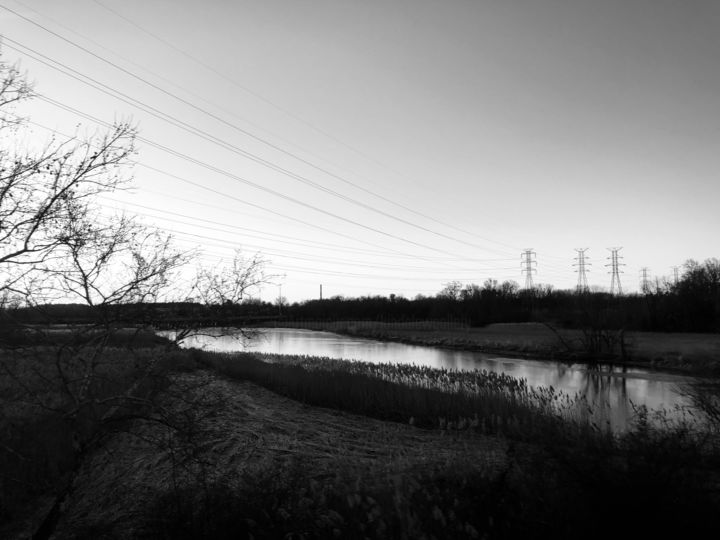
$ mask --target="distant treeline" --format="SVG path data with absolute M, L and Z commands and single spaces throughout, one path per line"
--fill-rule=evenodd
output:
M 430 320 L 453 320 L 477 326 L 501 322 L 545 322 L 567 328 L 612 328 L 634 330 L 680 332 L 720 332 L 720 260 L 713 258 L 701 263 L 689 260 L 677 283 L 658 282 L 648 285 L 644 294 L 614 295 L 603 292 L 584 292 L 557 290 L 547 286 L 540 286 L 530 290 L 521 290 L 516 282 L 488 280 L 481 285 L 450 282 L 435 296 L 420 296 L 410 299 L 395 295 L 352 298 L 336 297 L 283 305 L 254 300 L 218 305 L 206 305 L 190 302 L 118 305 L 95 307 L 71 304 L 61 304 L 5 310 L 5 318 L 25 323 L 84 323 L 107 320 L 132 324 L 174 325 L 195 324 L 261 324 L 270 320 L 302 321 L 371 320 L 390 322 Z
M 677 283 L 659 282 L 647 284 L 644 294 L 614 295 L 603 292 L 584 292 L 557 290 L 547 286 L 540 286 L 530 290 L 521 290 L 516 282 L 510 281 L 499 283 L 495 280 L 487 280 L 482 285 L 472 284 L 464 286 L 458 282 L 451 282 L 434 297 L 418 296 L 412 300 L 397 296 L 353 298 L 334 297 L 326 300 L 314 300 L 288 306 L 285 310 L 287 317 L 299 319 L 371 319 L 394 321 L 453 319 L 477 326 L 501 322 L 546 322 L 569 328 L 612 328 L 634 330 L 678 332 L 720 332 L 720 260 L 713 258 L 700 263 L 691 260 L 686 263 L 684 272 Z

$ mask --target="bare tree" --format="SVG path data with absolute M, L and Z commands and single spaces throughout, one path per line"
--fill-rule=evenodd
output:
M 61 297 L 77 299 L 90 306 L 98 306 L 157 301 L 168 285 L 170 275 L 188 262 L 193 253 L 176 251 L 173 247 L 170 236 L 140 223 L 125 215 L 109 218 L 105 223 L 91 222 L 87 210 L 83 209 L 77 217 L 71 217 L 67 230 L 58 236 L 57 257 L 37 268 L 46 276 L 47 297 L 42 300 Z
M 8 140 L 0 148 L 0 290 L 6 292 L 22 292 L 15 289 L 16 284 L 34 272 L 50 258 L 57 255 L 57 248 L 67 241 L 67 233 L 81 208 L 88 212 L 87 202 L 94 200 L 97 195 L 114 191 L 129 181 L 120 165 L 128 165 L 128 157 L 134 153 L 135 130 L 129 122 L 118 123 L 107 133 L 82 140 L 76 137 L 63 140 L 52 138 L 38 150 L 12 148 L 10 142 L 19 139 L 18 132 L 23 126 L 23 119 L 11 114 L 13 106 L 30 98 L 33 91 L 16 69 L 0 62 L 0 140 Z
M 446 298 L 457 301 L 461 299 L 463 286 L 460 281 L 455 280 L 450 282 L 446 283 L 442 290 L 436 295 L 441 298 Z
M 204 303 L 210 305 L 238 304 L 254 293 L 258 292 L 260 287 L 269 282 L 269 277 L 265 272 L 266 262 L 260 254 L 256 254 L 250 258 L 245 258 L 240 250 L 236 250 L 232 259 L 228 263 L 221 262 L 212 269 L 205 267 L 198 267 L 195 281 L 191 290 Z
M 71 461 L 76 469 L 99 436 L 122 418 L 138 417 L 171 425 L 171 416 L 158 404 L 157 392 L 169 386 L 168 354 L 178 353 L 171 343 L 156 347 L 151 325 L 153 321 L 140 316 L 145 305 L 171 296 L 176 277 L 195 254 L 174 249 L 169 235 L 143 224 L 128 215 L 112 216 L 102 214 L 97 197 L 128 186 L 129 178 L 125 172 L 134 149 L 135 130 L 129 122 L 119 123 L 107 133 L 87 138 L 52 139 L 38 149 L 15 149 L 25 123 L 9 109 L 32 96 L 32 91 L 16 68 L 0 63 L 0 268 L 0 330 L 11 325 L 7 307 L 31 307 L 41 315 L 54 302 L 79 302 L 86 306 L 84 319 L 78 322 L 41 317 L 42 324 L 17 325 L 29 338 L 19 348 L 0 339 L 0 430 L 9 434 L 16 425 L 31 426 L 23 432 L 39 439 L 47 434 L 34 426 L 46 421 L 62 427 L 56 440 L 49 440 L 43 460 L 50 461 L 60 441 L 72 440 Z M 237 303 L 266 281 L 263 260 L 258 254 L 247 261 L 238 254 L 227 268 L 199 271 L 191 289 L 207 304 Z M 0 502 L 6 500 L 5 475 L 10 469 L 26 467 L 31 480 L 36 468 L 22 433 L 0 444 Z M 71 489 L 73 474 L 67 474 L 41 528 L 51 530 L 64 496 Z

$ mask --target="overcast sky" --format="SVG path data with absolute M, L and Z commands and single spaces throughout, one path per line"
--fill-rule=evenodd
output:
M 535 281 L 569 289 L 578 281 L 573 269 L 574 248 L 589 248 L 589 284 L 609 287 L 606 247 L 623 246 L 623 289 L 637 291 L 640 267 L 649 267 L 651 276 L 672 275 L 672 266 L 720 255 L 720 2 L 709 0 L 364 0 L 264 0 L 260 1 L 140 0 L 0 0 L 0 29 L 4 61 L 20 61 L 41 96 L 106 122 L 129 117 L 141 128 L 135 169 L 135 192 L 105 203 L 141 214 L 144 220 L 174 231 L 181 247 L 203 244 L 207 262 L 228 256 L 233 247 L 263 253 L 289 301 L 317 297 L 322 282 L 324 295 L 434 294 L 449 280 L 479 283 L 490 277 L 525 282 L 520 272 L 521 251 L 531 247 L 538 254 Z M 98 130 L 91 121 L 38 98 L 26 110 L 34 122 L 67 133 Z M 94 78 L 94 85 L 124 94 L 120 100 L 50 67 Z M 280 288 L 269 285 L 262 297 L 272 300 Z M 163 114 L 183 123 L 185 129 L 162 120 Z M 45 139 L 49 132 L 35 126 L 35 137 Z M 160 143 L 175 152 L 174 156 L 149 143 Z

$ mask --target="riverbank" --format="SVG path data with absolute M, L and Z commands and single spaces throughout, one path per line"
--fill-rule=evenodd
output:
M 619 353 L 589 353 L 585 345 L 588 338 L 582 331 L 570 329 L 556 329 L 540 323 L 513 323 L 493 324 L 480 328 L 432 322 L 388 323 L 369 321 L 337 321 L 333 322 L 291 322 L 288 327 L 325 331 L 351 336 L 377 340 L 476 352 L 510 357 L 560 361 L 571 363 L 608 364 L 617 364 L 648 369 L 653 369 L 689 375 L 715 377 L 720 376 L 720 334 L 674 334 L 643 332 L 627 332 L 624 336 L 625 358 Z
M 197 350 L 176 350 L 164 359 L 163 384 L 147 406 L 116 422 L 105 423 L 99 443 L 81 459 L 52 538 L 406 538 L 514 538 L 534 536 L 605 538 L 617 529 L 613 520 L 597 520 L 597 515 L 627 514 L 624 530 L 653 535 L 664 533 L 693 535 L 708 526 L 720 526 L 716 515 L 717 453 L 707 437 L 697 437 L 684 425 L 658 430 L 640 419 L 636 431 L 614 437 L 584 421 L 566 423 L 555 412 L 573 405 L 550 391 L 536 393 L 521 382 L 501 374 L 451 372 L 411 366 L 381 366 L 313 358 L 211 353 Z M 24 538 L 38 526 L 31 518 L 24 525 L 0 531 L 6 538 Z M 58 429 L 46 448 L 53 453 L 70 438 L 66 430 Z M 40 517 L 51 499 L 40 497 L 32 507 Z M 28 414 L 14 418 L 15 424 L 34 425 Z M 17 471 L 3 471 L 3 478 L 17 475 Z M 151 359 L 154 348 L 138 358 Z M 46 427 L 41 436 L 51 437 Z

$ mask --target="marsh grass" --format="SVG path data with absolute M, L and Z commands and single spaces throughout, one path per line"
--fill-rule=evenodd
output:
M 148 536 L 160 538 L 259 538 L 342 538 L 353 539 L 376 538 L 478 538 L 493 527 L 493 516 L 503 522 L 501 505 L 502 499 L 495 497 L 503 480 L 479 474 L 473 465 L 457 462 L 451 467 L 432 467 L 403 475 L 377 476 L 359 474 L 351 463 L 339 463 L 335 471 L 322 475 L 306 470 L 301 462 L 294 462 L 280 469 L 264 469 L 247 476 L 239 483 L 219 482 L 200 489 L 196 485 L 160 495 L 148 513 L 146 532 Z
M 451 430 L 472 430 L 486 434 L 502 434 L 520 438 L 531 438 L 539 434 L 547 435 L 576 431 L 592 431 L 609 436 L 605 429 L 586 421 L 577 411 L 589 408 L 583 397 L 567 395 L 552 388 L 532 388 L 523 380 L 488 371 L 457 371 L 419 366 L 345 361 L 325 358 L 273 355 L 203 353 L 201 362 L 228 376 L 254 382 L 289 397 L 313 405 L 340 409 L 380 419 L 412 424 L 421 428 Z
M 354 464 L 338 460 L 333 472 L 297 468 L 262 472 L 246 483 L 212 485 L 203 490 L 188 488 L 181 493 L 161 494 L 151 515 L 163 516 L 152 525 L 159 537 L 231 538 L 238 532 L 258 538 L 512 538 L 524 537 L 603 538 L 619 534 L 646 537 L 696 537 L 707 530 L 719 530 L 720 453 L 716 438 L 691 421 L 676 421 L 661 413 L 638 407 L 633 429 L 616 435 L 569 413 L 571 409 L 588 405 L 549 389 L 533 391 L 523 382 L 501 375 L 478 372 L 457 372 L 420 367 L 370 364 L 315 358 L 197 352 L 199 362 L 230 377 L 249 380 L 302 402 L 443 431 L 472 430 L 508 441 L 508 465 L 501 473 L 489 476 L 475 463 L 459 460 L 382 475 L 359 474 Z M 213 499 L 226 501 L 219 519 Z

